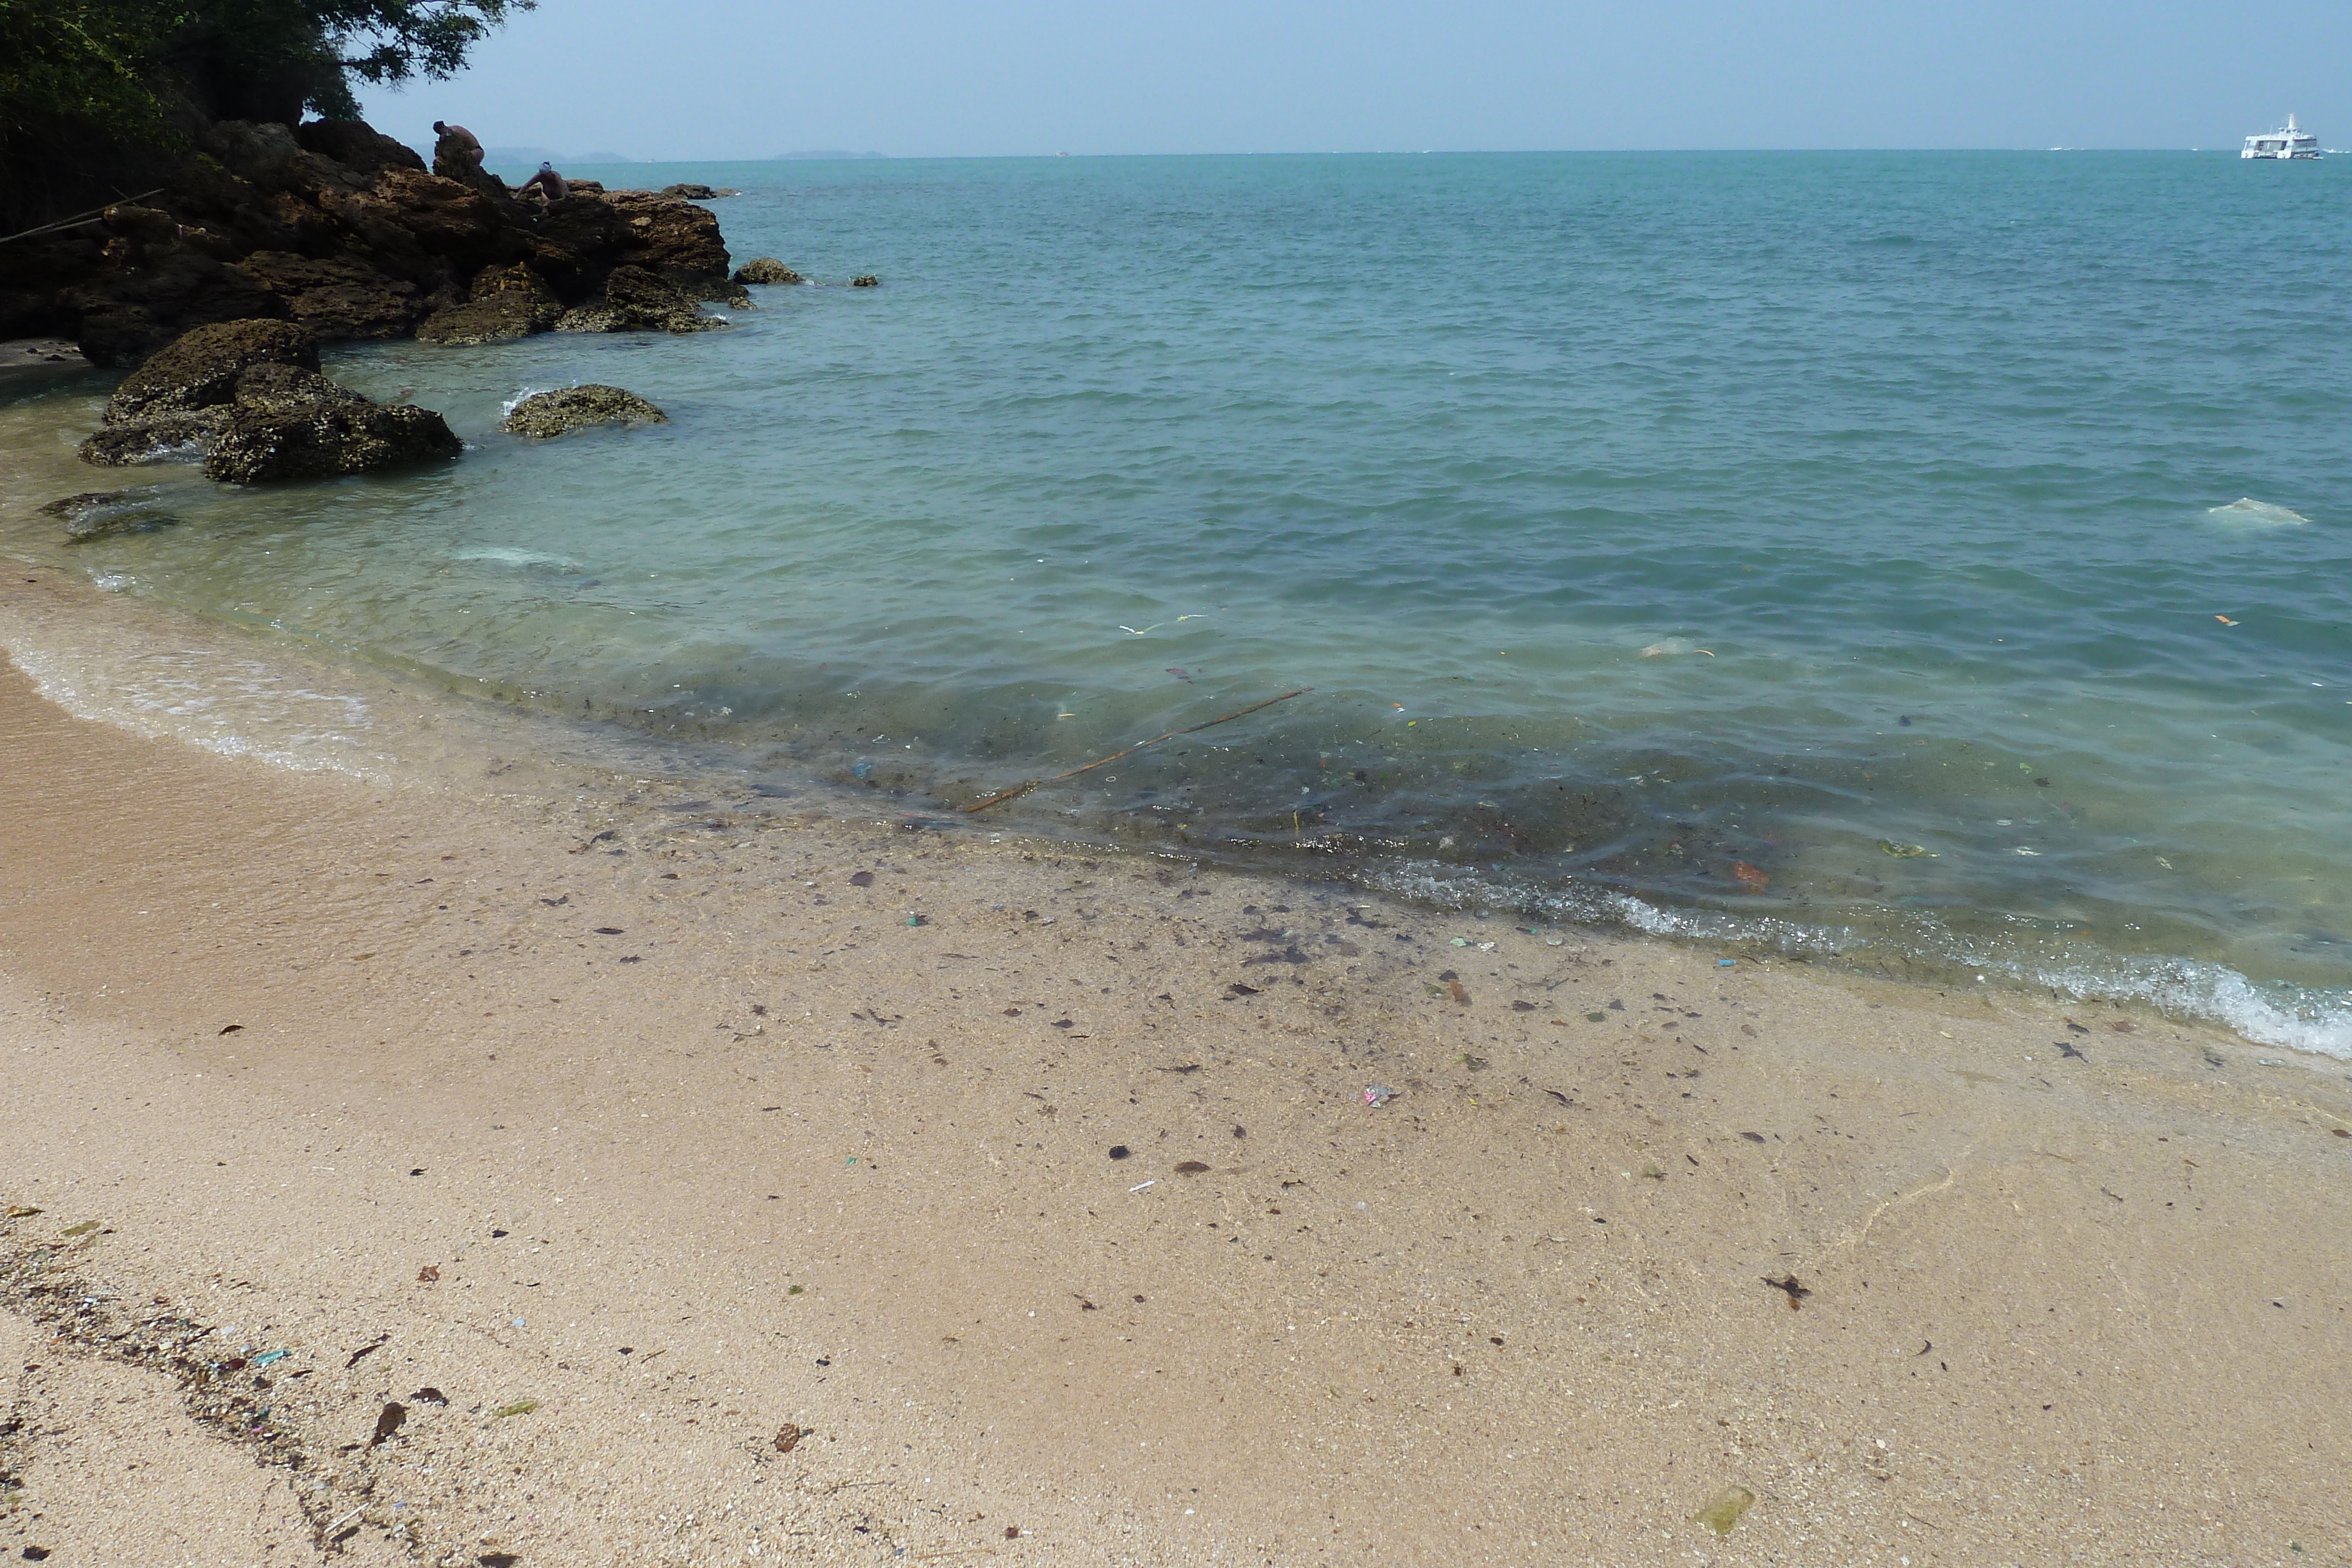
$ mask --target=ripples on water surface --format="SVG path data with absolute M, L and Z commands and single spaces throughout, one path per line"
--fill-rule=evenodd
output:
M 696 178 L 745 188 L 718 207 L 738 257 L 770 253 L 822 279 L 876 270 L 886 287 L 769 288 L 730 332 L 685 339 L 545 337 L 488 350 L 398 344 L 339 353 L 339 376 L 441 409 L 477 448 L 445 473 L 245 495 L 163 476 L 176 528 L 61 550 L 14 505 L 7 544 L 202 612 L 263 624 L 457 686 L 655 732 L 779 778 L 814 768 L 934 810 L 1305 685 L 1312 694 L 996 808 L 1004 820 L 1262 857 L 1341 856 L 1383 886 L 1826 949 L 1899 970 L 2028 977 L 2196 1008 L 2271 1040 L 2352 1052 L 2352 320 L 2344 292 L 2352 162 L 2251 165 L 2217 155 L 1797 155 L 1084 160 L 629 167 L 633 182 Z M 621 383 L 667 408 L 670 426 L 524 446 L 495 433 L 502 403 L 580 379 Z M 87 386 L 5 410 L 18 503 L 111 481 L 55 460 L 95 407 Z

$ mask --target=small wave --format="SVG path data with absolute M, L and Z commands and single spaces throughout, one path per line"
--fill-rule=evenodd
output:
M 455 552 L 452 559 L 460 561 L 480 561 L 520 567 L 545 567 L 572 573 L 585 570 L 582 563 L 567 557 L 509 547 L 484 547 Z
M 2309 518 L 2288 508 L 2245 497 L 2231 503 L 2209 508 L 2208 516 L 2241 526 L 2272 528 L 2308 524 Z
M 8 650 L 8 659 L 26 674 L 44 698 L 79 718 L 110 724 L 144 736 L 175 739 L 218 755 L 253 758 L 294 771 L 342 773 L 377 783 L 389 782 L 367 737 L 373 719 L 363 698 L 298 685 L 256 661 L 214 657 L 189 651 L 109 651 L 109 656 L 87 658 L 58 648 L 19 645 Z
M 2077 960 L 2054 964 L 1988 951 L 1938 925 L 1920 926 L 1900 936 L 1811 925 L 1773 916 L 1742 916 L 1716 911 L 1664 907 L 1620 891 L 1578 884 L 1524 883 L 1439 862 L 1406 862 L 1367 865 L 1358 875 L 1361 884 L 1410 901 L 1445 908 L 1486 910 L 1574 925 L 1615 925 L 1651 936 L 1761 946 L 1793 957 L 1896 956 L 2017 987 L 2053 990 L 2078 999 L 2139 1002 L 2170 1014 L 2225 1026 L 2248 1040 L 2352 1061 L 2352 1003 L 2337 993 L 2256 983 L 2227 966 L 2184 958 L 2086 955 Z
M 2008 977 L 2048 987 L 2083 999 L 2140 1000 L 2164 1010 L 2221 1023 L 2249 1040 L 2352 1061 L 2352 1006 L 2317 992 L 2268 990 L 2224 966 L 2187 959 L 2116 960 L 2113 967 L 2074 966 L 2044 969 L 2013 968 Z

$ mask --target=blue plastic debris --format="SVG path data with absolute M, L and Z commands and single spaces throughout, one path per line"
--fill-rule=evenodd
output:
M 285 1358 L 291 1353 L 283 1349 L 264 1352 L 252 1357 L 252 1364 L 257 1367 L 265 1367 Z
M 1717 960 L 1717 967 L 1731 967 L 1736 966 L 1736 960 L 1726 958 Z

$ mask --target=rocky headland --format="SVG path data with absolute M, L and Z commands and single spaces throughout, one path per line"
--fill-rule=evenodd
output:
M 0 244 L 0 340 L 53 335 L 73 340 L 94 365 L 134 367 L 198 326 L 268 319 L 303 328 L 316 343 L 406 337 L 475 344 L 551 329 L 698 331 L 720 324 L 697 308 L 703 299 L 747 307 L 715 214 L 680 193 L 607 190 L 579 181 L 558 201 L 520 200 L 489 175 L 467 181 L 433 172 L 415 151 L 356 120 L 300 123 L 225 121 L 205 125 L 165 186 L 63 226 Z

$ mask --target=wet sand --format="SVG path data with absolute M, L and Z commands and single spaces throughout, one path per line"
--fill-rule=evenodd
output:
M 2352 1084 L 2345 1069 L 2126 1009 L 1871 984 L 1786 961 L 1385 904 L 1343 884 L 1205 873 L 869 813 L 451 751 L 423 772 L 304 773 L 72 716 L 0 667 L 0 1303 L 12 1410 L 0 1420 L 0 1548 L 58 1563 L 899 1562 L 2098 1563 L 2352 1562 L 2339 1483 L 2352 1454 Z M 42 571 L 9 570 L 0 632 L 130 614 Z M 1695 1517 L 1735 1487 L 1755 1500 L 1725 1536 Z

